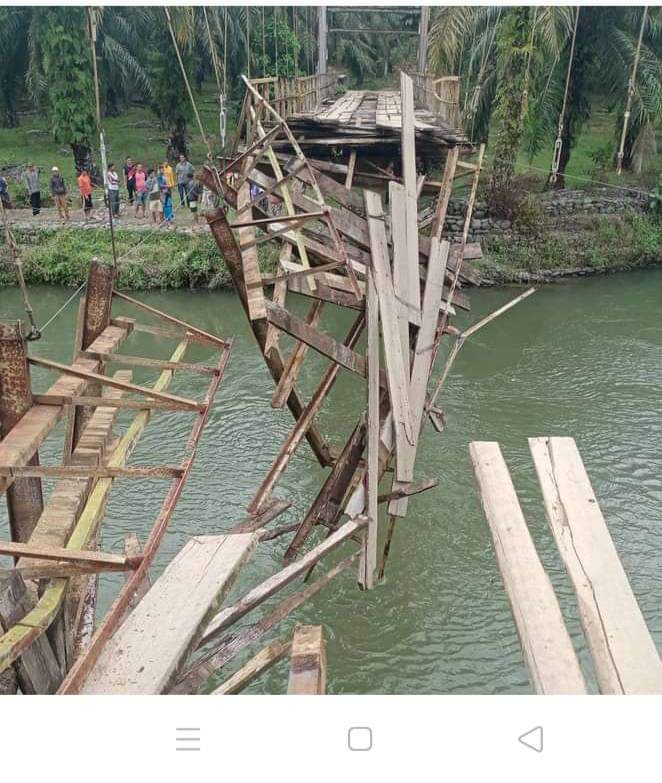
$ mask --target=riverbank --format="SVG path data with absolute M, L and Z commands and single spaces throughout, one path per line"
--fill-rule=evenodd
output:
M 560 221 L 558 215 L 530 219 L 516 225 L 484 226 L 485 218 L 478 217 L 478 230 L 470 237 L 482 243 L 483 259 L 471 263 L 482 273 L 484 285 L 554 281 L 567 276 L 587 276 L 662 264 L 662 223 L 653 216 L 641 211 L 626 210 L 620 213 L 586 212 L 585 207 L 564 213 Z M 115 233 L 117 253 L 120 259 L 119 287 L 128 290 L 163 289 L 222 289 L 230 286 L 230 276 L 203 218 L 198 225 L 192 224 L 190 213 L 181 211 L 173 227 L 156 229 L 148 222 L 126 214 Z M 112 259 L 111 232 L 105 224 L 84 224 L 78 214 L 64 227 L 53 210 L 46 210 L 36 219 L 26 210 L 14 210 L 10 214 L 28 282 L 77 287 L 85 278 L 91 256 Z M 276 259 L 268 243 L 260 247 L 260 265 L 265 274 L 275 271 Z M 15 284 L 12 266 L 0 263 L 0 285 Z M 0 260 L 7 260 L 7 251 L 0 236 Z

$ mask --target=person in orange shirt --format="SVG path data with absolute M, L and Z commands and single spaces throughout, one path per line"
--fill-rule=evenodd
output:
M 93 208 L 92 199 L 92 192 L 93 188 L 89 172 L 80 169 L 77 180 L 83 208 L 85 222 L 87 222 L 90 217 Z
M 174 189 L 176 184 L 175 175 L 173 169 L 167 159 L 163 164 L 163 173 L 165 177 L 168 188 Z

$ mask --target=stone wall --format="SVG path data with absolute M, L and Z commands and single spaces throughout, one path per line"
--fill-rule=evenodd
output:
M 602 188 L 590 190 L 562 190 L 530 195 L 534 202 L 534 207 L 541 211 L 546 228 L 561 229 L 577 215 L 617 214 L 643 212 L 647 205 L 647 196 L 614 188 Z M 510 220 L 490 216 L 486 202 L 476 201 L 468 241 L 479 241 L 489 236 L 520 233 Z M 459 198 L 450 200 L 445 226 L 444 236 L 457 241 L 461 238 L 466 206 L 466 198 Z

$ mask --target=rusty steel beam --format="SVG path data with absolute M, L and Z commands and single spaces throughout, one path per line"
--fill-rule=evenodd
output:
M 8 433 L 32 406 L 32 392 L 26 345 L 20 321 L 2 321 L 0 325 L 0 436 L 4 438 Z M 43 501 L 41 479 L 37 477 L 24 477 L 14 481 L 7 491 L 7 501 L 11 540 L 22 543 L 28 541 L 43 509 Z M 37 451 L 27 465 L 34 466 L 40 465 Z
M 74 346 L 74 362 L 78 357 L 78 352 L 87 349 L 110 323 L 113 290 L 117 272 L 115 267 L 103 264 L 96 259 L 92 259 L 89 270 L 84 305 L 81 312 L 83 322 L 78 325 L 80 344 Z M 65 437 L 65 460 L 76 447 L 85 425 L 94 411 L 91 407 L 74 406 Z M 87 385 L 85 393 L 91 396 L 100 396 L 101 388 L 98 384 L 92 383 Z M 103 374 L 103 363 L 99 371 Z

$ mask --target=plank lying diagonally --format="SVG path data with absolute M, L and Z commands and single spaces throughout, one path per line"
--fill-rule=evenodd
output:
M 530 438 L 529 444 L 542 490 L 548 520 L 577 596 L 580 617 L 591 653 L 601 693 L 612 694 L 662 694 L 662 664 L 600 509 L 574 439 L 565 437 Z
M 241 568 L 250 556 L 259 539 L 259 533 L 193 537 L 174 559 L 106 645 L 80 691 L 86 694 L 160 694 L 176 679 L 179 670 L 196 646 L 208 621 L 232 586 Z

